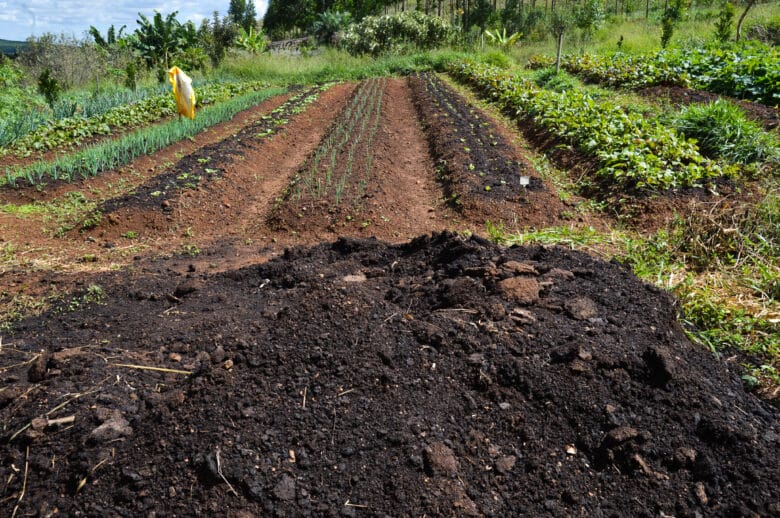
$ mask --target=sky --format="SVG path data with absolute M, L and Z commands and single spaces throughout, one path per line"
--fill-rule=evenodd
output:
M 81 38 L 91 25 L 97 27 L 103 35 L 112 24 L 118 29 L 123 25 L 127 25 L 126 32 L 133 32 L 137 27 L 137 21 L 139 12 L 151 19 L 158 10 L 164 15 L 178 10 L 178 19 L 183 22 L 191 19 L 198 26 L 203 18 L 210 18 L 215 10 L 223 16 L 227 14 L 230 0 L 31 0 L 0 0 L 0 39 L 22 41 L 32 35 L 39 36 L 49 31 L 58 35 L 62 33 Z M 267 8 L 268 0 L 254 0 L 258 17 L 262 18 Z

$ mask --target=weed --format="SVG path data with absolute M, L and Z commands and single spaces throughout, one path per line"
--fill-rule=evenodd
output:
M 731 162 L 742 164 L 767 161 L 773 158 L 776 160 L 780 159 L 780 143 L 776 136 L 763 130 L 758 124 L 748 119 L 742 109 L 731 103 L 720 99 L 705 105 L 691 105 L 680 112 L 673 120 L 673 125 L 688 137 L 696 139 L 703 154 L 713 158 L 723 158 Z

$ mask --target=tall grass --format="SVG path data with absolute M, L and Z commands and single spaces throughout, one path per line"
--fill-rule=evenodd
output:
M 673 126 L 690 138 L 695 138 L 703 154 L 712 158 L 722 158 L 735 163 L 746 164 L 771 160 L 780 160 L 780 143 L 775 135 L 765 131 L 756 123 L 748 119 L 742 109 L 728 101 L 718 100 L 704 105 L 692 105 L 682 110 L 672 121 Z
M 447 63 L 456 59 L 470 57 L 476 61 L 482 61 L 475 53 L 443 49 L 404 55 L 387 55 L 376 58 L 351 55 L 343 51 L 327 48 L 307 56 L 280 55 L 267 53 L 255 56 L 244 56 L 228 59 L 216 73 L 216 77 L 224 79 L 259 80 L 278 85 L 307 84 L 343 80 L 360 80 L 372 77 L 409 74 L 417 71 L 430 70 L 443 70 Z

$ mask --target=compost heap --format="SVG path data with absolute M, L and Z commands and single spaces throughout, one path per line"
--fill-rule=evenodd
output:
M 20 324 L 4 344 L 6 355 L 46 351 L 22 368 L 1 370 L 0 414 L 4 424 L 1 515 L 27 516 L 379 516 L 738 516 L 777 515 L 780 509 L 778 412 L 743 389 L 736 366 L 689 342 L 676 322 L 674 302 L 666 293 L 639 281 L 624 267 L 560 248 L 501 248 L 478 238 L 436 233 L 399 246 L 351 238 L 310 248 L 292 249 L 269 263 L 213 274 L 205 266 L 187 265 L 187 258 L 152 261 L 96 279 L 106 296 L 102 299 L 94 288 L 67 306 Z

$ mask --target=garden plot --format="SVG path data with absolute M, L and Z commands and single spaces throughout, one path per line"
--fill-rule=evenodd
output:
M 379 126 L 387 80 L 375 78 L 361 82 L 313 154 L 291 181 L 272 216 L 272 225 L 296 229 L 314 219 L 326 219 L 328 227 L 343 221 L 349 222 L 359 217 L 366 197 L 373 188 L 375 172 L 372 167 L 374 160 L 374 142 Z
M 431 73 L 423 73 L 409 79 L 419 118 L 424 127 L 431 152 L 436 161 L 437 179 L 442 186 L 448 204 L 461 213 L 478 215 L 496 222 L 505 222 L 518 227 L 531 227 L 560 224 L 561 213 L 567 209 L 554 193 L 545 185 L 528 160 L 518 153 L 515 145 L 509 142 L 496 124 L 478 108 L 467 101 Z
M 125 185 L 105 186 L 122 175 L 113 170 L 68 186 L 69 198 L 104 204 L 100 225 L 68 231 L 59 238 L 37 233 L 43 216 L 23 212 L 62 201 L 22 205 L 4 201 L 0 218 L 0 304 L 30 318 L 0 321 L 1 515 L 138 515 L 370 515 L 612 515 L 776 515 L 780 498 L 777 470 L 780 432 L 776 410 L 745 389 L 738 363 L 689 342 L 676 319 L 678 306 L 666 293 L 638 281 L 627 268 L 559 247 L 499 247 L 484 240 L 486 219 L 576 231 L 577 217 L 565 221 L 556 194 L 526 163 L 509 133 L 431 76 L 412 80 L 385 78 L 327 88 L 299 114 L 295 99 L 280 98 L 222 128 L 219 139 L 188 141 L 164 149 L 166 166 L 152 167 L 159 154 L 134 160 L 126 167 L 147 172 Z M 462 204 L 448 204 L 436 179 L 437 151 L 448 138 L 462 146 L 446 166 L 464 173 L 479 160 L 498 171 L 487 191 L 478 172 L 447 185 Z M 513 184 L 517 176 L 530 176 L 529 186 Z
M 246 150 L 260 140 L 272 136 L 289 122 L 290 118 L 304 111 L 308 105 L 316 101 L 320 92 L 328 89 L 331 85 L 320 87 L 310 88 L 292 96 L 283 104 L 224 140 L 199 148 L 196 152 L 184 157 L 166 172 L 135 188 L 133 192 L 101 203 L 97 210 L 104 214 L 109 214 L 125 207 L 162 207 L 173 211 L 169 200 L 180 195 L 183 189 L 195 189 L 222 177 L 225 162 L 232 162 L 243 157 Z

